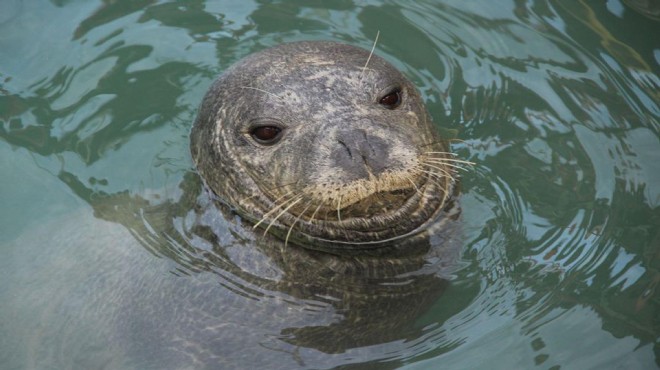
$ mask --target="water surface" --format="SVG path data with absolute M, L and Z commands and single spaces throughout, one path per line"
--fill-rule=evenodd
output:
M 420 1 L 405 3 L 374 1 L 213 1 L 6 1 L 0 3 L 0 270 L 0 363 L 7 369 L 80 368 L 140 369 L 189 368 L 576 368 L 657 368 L 660 364 L 660 84 L 659 8 L 650 1 Z M 201 97 L 216 75 L 247 54 L 284 42 L 303 40 L 336 40 L 369 49 L 380 30 L 377 52 L 403 71 L 419 88 L 440 131 L 455 139 L 452 149 L 478 165 L 462 173 L 460 258 L 441 274 L 419 274 L 398 288 L 369 289 L 345 281 L 334 286 L 319 276 L 303 284 L 287 274 L 286 264 L 265 272 L 262 263 L 275 257 L 254 246 L 260 242 L 237 218 L 226 217 L 209 204 L 188 154 L 188 133 Z

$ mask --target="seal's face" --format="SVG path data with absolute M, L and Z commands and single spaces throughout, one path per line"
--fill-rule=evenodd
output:
M 192 132 L 192 155 L 199 171 L 209 187 L 219 196 L 258 226 L 290 242 L 312 248 L 340 253 L 388 246 L 417 234 L 437 217 L 450 192 L 453 172 L 446 146 L 437 136 L 417 90 L 399 71 L 385 61 L 361 49 L 332 42 L 304 42 L 282 45 L 250 56 L 232 67 L 216 81 L 207 94 Z

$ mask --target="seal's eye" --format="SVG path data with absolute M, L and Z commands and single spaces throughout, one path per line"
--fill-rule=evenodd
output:
M 280 140 L 282 131 L 281 127 L 273 126 L 259 126 L 251 129 L 250 134 L 257 142 L 263 145 L 271 145 L 275 143 Z
M 401 101 L 401 91 L 399 88 L 395 88 L 395 89 L 391 91 L 384 96 L 379 100 L 379 104 L 389 109 L 394 109 L 398 107 L 400 105 Z

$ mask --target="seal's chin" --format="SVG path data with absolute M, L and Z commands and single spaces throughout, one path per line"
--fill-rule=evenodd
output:
M 393 213 L 402 208 L 415 192 L 415 189 L 410 188 L 408 189 L 401 189 L 386 191 L 375 192 L 365 197 L 346 207 L 327 213 L 324 219 L 326 221 L 337 221 L 353 219 L 374 218 L 387 215 Z
M 451 187 L 451 183 L 440 184 L 436 181 L 425 181 L 424 183 L 406 188 L 372 193 L 346 207 L 330 211 L 326 209 L 323 215 L 317 214 L 313 217 L 307 217 L 295 212 L 284 212 L 276 226 L 269 231 L 290 243 L 316 250 L 344 255 L 354 253 L 367 253 L 392 247 L 402 245 L 422 235 L 427 226 L 436 221 L 449 197 Z

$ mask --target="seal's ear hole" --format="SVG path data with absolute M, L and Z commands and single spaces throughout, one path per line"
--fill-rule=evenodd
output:
M 265 145 L 272 145 L 276 143 L 281 139 L 282 135 L 282 128 L 275 126 L 265 125 L 263 126 L 258 126 L 251 129 L 250 134 L 254 140 L 260 144 Z
M 402 98 L 402 94 L 401 89 L 397 87 L 390 91 L 385 95 L 379 99 L 379 104 L 389 109 L 394 109 L 398 107 L 401 103 Z

